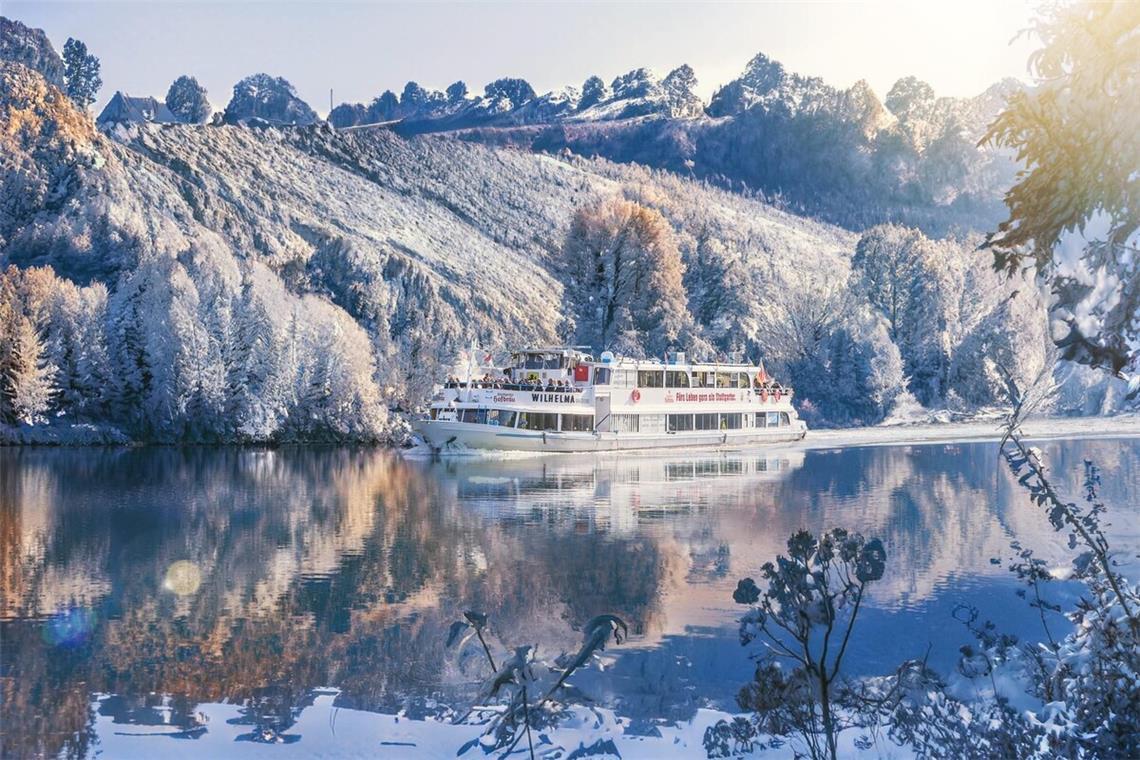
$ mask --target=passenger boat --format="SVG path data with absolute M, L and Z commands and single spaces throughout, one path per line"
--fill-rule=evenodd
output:
M 769 376 L 761 364 L 687 362 L 684 353 L 671 353 L 665 361 L 623 358 L 604 351 L 597 359 L 576 347 L 548 347 L 518 351 L 505 367 L 480 367 L 462 380 L 453 377 L 434 395 L 428 414 L 413 425 L 428 447 L 441 452 L 471 449 L 518 451 L 580 452 L 690 447 L 738 447 L 803 439 L 807 429 L 791 404 L 793 392 Z

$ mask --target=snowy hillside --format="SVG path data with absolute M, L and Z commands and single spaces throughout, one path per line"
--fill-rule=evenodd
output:
M 92 309 L 68 319 L 102 321 L 107 342 L 98 357 L 68 358 L 52 315 L 65 306 L 42 306 L 28 293 L 41 285 L 12 280 L 18 306 L 37 329 L 43 369 L 84 397 L 109 384 L 113 391 L 67 408 L 58 394 L 40 416 L 94 422 L 116 419 L 131 437 L 259 440 L 295 437 L 375 437 L 391 429 L 383 408 L 410 409 L 422 401 L 439 372 L 469 340 L 492 348 L 560 338 L 564 314 L 558 252 L 574 209 L 605 196 L 629 195 L 658 206 L 677 226 L 712 230 L 758 281 L 775 262 L 813 261 L 842 274 L 855 239 L 845 232 L 784 214 L 752 201 L 633 167 L 486 148 L 447 138 L 403 139 L 381 129 L 339 133 L 325 126 L 267 130 L 236 127 L 120 126 L 106 136 L 96 132 L 36 74 L 23 66 L 4 64 L 4 121 L 20 128 L 6 156 L 6 201 L 0 223 L 2 261 L 23 269 L 48 265 L 63 282 L 41 286 L 52 292 L 82 286 L 77 293 Z M 310 351 L 329 342 L 350 365 L 326 366 Z M 264 386 L 257 400 L 239 401 L 253 377 Z M 338 392 L 354 400 L 346 406 L 323 407 Z M 236 353 L 263 347 L 266 355 L 237 358 Z M 267 334 L 251 348 L 247 336 L 258 329 Z M 690 236 L 681 240 L 690 255 L 697 245 Z
M 885 225 L 856 234 L 780 210 L 744 186 L 730 192 L 653 166 L 652 150 L 683 151 L 695 136 L 681 124 L 724 125 L 726 120 L 639 118 L 576 124 L 578 138 L 606 147 L 620 162 L 580 156 L 537 126 L 525 151 L 510 147 L 518 133 L 401 136 L 383 127 L 268 126 L 283 104 L 294 114 L 306 113 L 285 80 L 244 80 L 251 102 L 231 109 L 238 125 L 116 124 L 102 132 L 33 66 L 55 70 L 44 39 L 12 26 L 28 44 L 4 46 L 19 60 L 0 63 L 0 300 L 0 435 L 8 441 L 256 441 L 397 439 L 461 350 L 473 342 L 493 352 L 528 343 L 585 341 L 635 354 L 685 348 L 693 357 L 755 357 L 797 388 L 801 414 L 815 426 L 865 424 L 940 414 L 960 417 L 1003 401 L 1005 370 L 1027 383 L 1050 362 L 1043 300 L 1031 281 L 995 275 L 971 238 L 931 240 L 917 230 Z M 798 107 L 810 113 L 812 97 L 862 114 L 859 131 L 891 121 L 868 90 L 841 93 L 754 62 L 735 99 L 745 118 L 763 110 L 764 88 L 803 94 Z M 594 111 L 614 102 L 666 102 L 691 115 L 692 72 L 683 66 L 662 81 L 640 69 L 614 81 L 612 95 L 599 79 L 566 96 Z M 641 232 L 613 238 L 654 282 L 654 272 L 671 272 L 664 291 L 602 280 L 602 255 L 573 234 L 604 218 L 628 225 L 637 217 Z M 1063 368 L 1059 411 L 1099 414 L 1119 407 L 1119 388 L 1082 370 Z M 505 79 L 488 85 L 486 97 L 507 113 L 538 102 L 525 81 Z M 617 321 L 596 322 L 602 289 L 628 288 Z M 896 109 L 933 107 L 921 83 L 911 82 L 890 98 Z M 637 129 L 664 130 L 648 141 L 626 139 Z M 798 170 L 808 177 L 827 156 Z M 466 89 L 456 86 L 447 96 L 462 101 Z
M 1010 95 L 1022 86 L 1012 80 L 1000 81 L 973 98 L 938 97 L 927 82 L 904 76 L 885 94 L 877 94 L 862 80 L 844 90 L 788 70 L 762 53 L 755 55 L 738 78 L 719 88 L 707 104 L 696 95 L 697 72 L 683 64 L 663 77 L 643 67 L 614 78 L 609 84 L 594 75 L 581 84 L 539 95 L 523 79 L 503 79 L 487 84 L 482 95 L 471 95 L 461 80 L 439 93 L 410 81 L 400 95 L 388 90 L 368 104 L 341 104 L 330 113 L 329 122 L 339 128 L 391 121 L 402 135 L 460 131 L 468 140 L 556 152 L 567 149 L 575 153 L 664 168 L 732 188 L 747 187 L 794 209 L 857 230 L 885 221 L 905 222 L 938 237 L 954 231 L 984 231 L 1001 220 L 1001 195 L 1009 185 L 1016 165 L 1008 154 L 976 144 Z

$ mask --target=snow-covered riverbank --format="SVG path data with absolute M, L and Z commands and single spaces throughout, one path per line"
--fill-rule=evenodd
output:
M 799 447 L 812 449 L 857 446 L 939 442 L 1000 440 L 1004 433 L 1001 416 L 994 418 L 964 422 L 887 425 L 861 428 L 812 430 Z M 1103 417 L 1041 417 L 1028 419 L 1022 426 L 1027 438 L 1033 440 L 1121 437 L 1140 436 L 1140 414 Z
M 394 760 L 431 760 L 456 756 L 458 749 L 480 734 L 483 726 L 453 723 L 447 720 L 378 713 L 335 707 L 336 689 L 318 689 L 313 704 L 302 710 L 294 724 L 281 735 L 252 726 L 239 706 L 228 704 L 203 704 L 198 707 L 198 725 L 192 729 L 168 724 L 146 725 L 117 723 L 109 716 L 100 714 L 97 701 L 95 726 L 102 755 L 117 758 L 257 758 L 390 758 Z M 716 710 L 700 709 L 690 721 L 632 722 L 605 708 L 573 708 L 572 713 L 554 730 L 535 731 L 535 756 L 543 758 L 621 758 L 625 760 L 664 760 L 707 757 L 703 741 L 706 728 L 732 715 Z M 887 741 L 868 750 L 858 750 L 854 743 L 857 732 L 847 732 L 840 737 L 843 757 L 896 758 L 913 756 Z M 763 757 L 769 760 L 783 760 L 796 756 L 791 743 L 784 743 L 779 748 L 757 749 L 735 757 Z M 462 756 L 475 759 L 489 757 L 478 747 L 472 747 Z M 527 757 L 525 748 L 512 754 L 516 757 Z

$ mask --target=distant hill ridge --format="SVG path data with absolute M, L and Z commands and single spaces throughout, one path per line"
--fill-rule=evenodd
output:
M 842 90 L 818 78 L 799 75 L 761 53 L 751 59 L 740 77 L 718 89 L 707 104 L 696 93 L 697 75 L 689 65 L 681 65 L 663 77 L 642 67 L 605 82 L 595 75 L 581 83 L 539 95 L 524 78 L 502 78 L 486 84 L 482 94 L 471 94 L 462 80 L 439 92 L 409 81 L 399 95 L 387 90 L 368 103 L 343 103 L 330 111 L 328 122 L 339 129 L 383 123 L 403 135 L 452 132 L 467 140 L 547 152 L 562 151 L 648 165 L 711 181 L 730 189 L 746 188 L 790 209 L 858 230 L 888 220 L 919 226 L 932 236 L 988 229 L 1002 217 L 1001 197 L 1016 168 L 1009 156 L 976 144 L 1011 93 L 1023 86 L 1014 79 L 1002 80 L 973 98 L 938 97 L 931 86 L 913 77 L 903 77 L 881 99 L 863 79 Z M 305 124 L 316 118 L 285 81 L 278 79 L 277 98 L 295 110 L 265 109 L 257 115 L 275 124 Z M 227 123 L 245 122 L 241 82 L 226 112 Z

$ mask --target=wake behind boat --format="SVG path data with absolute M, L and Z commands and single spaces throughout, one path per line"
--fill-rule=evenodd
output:
M 606 351 L 597 358 L 572 347 L 547 347 L 513 353 L 508 367 L 480 369 L 481 379 L 450 379 L 432 400 L 428 416 L 413 425 L 420 436 L 435 451 L 474 449 L 521 451 L 580 452 L 687 447 L 732 447 L 801 440 L 808 430 L 791 404 L 792 390 L 771 379 L 762 366 L 740 363 L 688 363 L 683 352 L 669 355 L 666 360 L 620 358 Z

